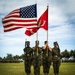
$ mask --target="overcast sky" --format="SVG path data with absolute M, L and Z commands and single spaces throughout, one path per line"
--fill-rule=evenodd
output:
M 61 52 L 65 50 L 66 49 L 68 49 L 70 51 L 72 48 L 74 51 L 75 47 L 75 0 L 0 0 L 0 57 L 2 57 L 6 56 L 7 53 L 12 53 L 10 54 L 17 55 L 15 54 L 19 55 L 23 54 L 23 49 L 25 45 L 25 39 L 29 40 L 31 43 L 30 47 L 31 46 L 32 48 L 35 44 L 36 36 L 36 34 L 35 34 L 30 37 L 29 37 L 23 33 L 25 33 L 25 28 L 20 29 L 13 31 L 4 33 L 4 31 L 2 23 L 2 18 L 6 16 L 9 13 L 15 9 L 30 5 L 37 3 L 37 20 L 46 9 L 47 5 L 49 5 L 49 15 L 48 13 L 49 19 L 48 18 L 49 22 L 49 31 L 48 29 L 49 33 L 49 46 L 52 47 L 53 47 L 53 42 L 56 41 L 58 42 L 61 50 Z M 40 29 L 38 32 L 39 37 L 38 38 L 40 42 L 40 46 L 43 46 L 44 45 L 44 41 L 48 38 L 46 38 L 46 33 L 47 33 L 44 29 Z

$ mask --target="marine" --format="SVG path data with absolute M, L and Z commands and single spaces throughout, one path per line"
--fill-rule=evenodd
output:
M 34 54 L 33 56 L 34 60 L 33 66 L 34 68 L 34 75 L 40 75 L 40 68 L 41 64 L 40 59 L 41 61 L 40 57 L 41 59 L 41 48 L 39 46 L 39 41 L 36 41 L 35 43 L 35 47 L 33 48 Z
M 54 73 L 56 75 L 60 74 L 59 73 L 60 61 L 60 50 L 59 46 L 57 42 L 54 42 L 53 44 L 54 46 L 52 50 L 53 61 L 53 65 Z
M 31 63 L 33 55 L 33 50 L 30 46 L 30 42 L 28 41 L 26 41 L 25 44 L 25 48 L 23 49 L 24 51 L 24 63 L 26 75 L 30 75 L 31 71 L 31 67 L 32 63 L 31 65 L 32 61 Z
M 51 63 L 52 59 L 52 50 L 48 45 L 48 41 L 45 41 L 45 44 L 42 49 L 42 53 L 43 57 L 42 55 L 43 59 L 43 71 L 44 75 L 48 75 L 49 73 Z

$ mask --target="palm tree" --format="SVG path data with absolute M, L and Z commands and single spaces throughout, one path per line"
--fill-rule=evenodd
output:
M 19 55 L 16 55 L 14 56 L 13 57 L 14 60 L 19 60 L 20 56 L 19 58 Z
M 72 57 L 74 53 L 74 51 L 72 49 L 70 52 L 70 56 Z
M 74 60 L 75 58 L 75 51 L 74 49 L 73 54 Z
M 66 49 L 61 53 L 63 57 L 68 58 L 70 57 L 70 54 L 68 50 Z
M 13 58 L 12 54 L 7 54 L 6 59 L 9 60 L 13 60 Z

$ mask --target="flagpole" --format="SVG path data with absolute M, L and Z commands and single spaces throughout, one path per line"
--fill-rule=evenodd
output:
M 25 38 L 25 48 L 26 46 L 27 38 L 26 40 Z
M 38 32 L 37 30 L 36 37 L 36 41 L 37 53 L 37 57 L 38 55 Z
M 48 40 L 48 29 L 47 31 L 47 42 Z
M 48 41 L 48 29 L 47 31 L 47 43 Z M 48 45 L 47 47 L 47 57 L 48 55 Z M 47 10 L 49 8 L 48 4 L 47 6 Z M 48 13 L 47 12 L 47 14 L 48 14 Z
M 37 30 L 36 37 L 37 42 L 38 40 L 38 32 Z
M 36 49 L 37 49 L 37 56 L 38 56 L 38 31 L 36 32 L 36 46 L 37 48 Z M 36 3 L 37 3 L 37 0 L 36 0 Z M 37 30 L 38 30 L 38 27 L 37 27 Z M 38 26 L 38 25 L 37 26 Z

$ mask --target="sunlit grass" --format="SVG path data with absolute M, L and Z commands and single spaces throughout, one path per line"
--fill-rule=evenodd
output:
M 26 75 L 24 71 L 24 63 L 0 63 L 0 75 Z M 59 75 L 75 75 L 75 63 L 62 63 L 60 67 L 60 71 Z M 53 70 L 53 68 L 51 64 L 49 75 L 54 75 Z M 40 74 L 43 75 L 44 75 L 43 72 L 43 67 L 41 65 L 40 70 Z M 31 75 L 34 75 L 34 70 L 32 65 L 31 70 Z

